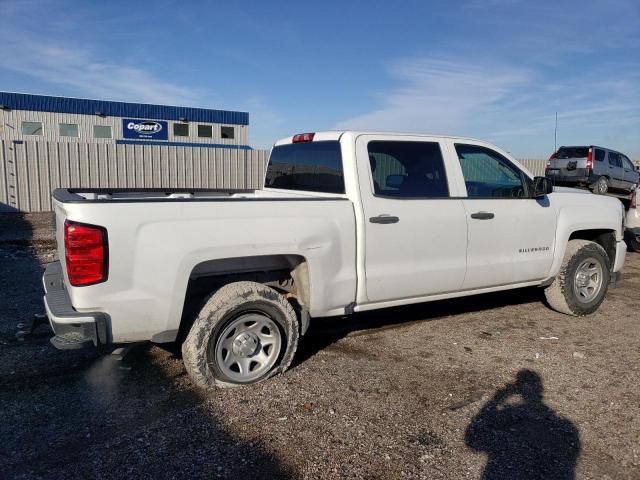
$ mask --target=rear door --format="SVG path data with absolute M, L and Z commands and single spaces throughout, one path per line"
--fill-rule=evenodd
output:
M 422 137 L 390 135 L 360 135 L 356 141 L 357 171 L 364 216 L 364 264 L 367 299 L 370 303 L 420 297 L 459 290 L 463 282 L 466 268 L 467 224 L 462 200 L 454 198 L 458 192 L 449 181 L 450 169 L 445 163 L 442 142 L 437 139 L 426 139 Z
M 609 172 L 608 175 L 611 180 L 612 187 L 619 189 L 624 188 L 624 170 L 622 167 L 622 161 L 619 154 L 616 152 L 608 151 L 608 168 Z
M 452 141 L 451 151 L 456 155 L 466 188 L 466 196 L 463 202 L 468 225 L 467 270 L 462 289 L 475 289 L 540 280 L 547 276 L 553 259 L 557 215 L 550 196 L 540 199 L 530 198 L 533 181 L 505 155 L 482 143 L 466 141 Z

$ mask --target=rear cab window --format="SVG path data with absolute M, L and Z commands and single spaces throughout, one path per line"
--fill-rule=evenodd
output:
M 339 141 L 313 141 L 288 144 L 275 146 L 272 150 L 268 164 L 265 182 L 265 186 L 271 188 L 339 194 L 345 194 L 344 172 L 340 145 Z

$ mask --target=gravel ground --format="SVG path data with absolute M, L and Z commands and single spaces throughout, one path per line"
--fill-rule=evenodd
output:
M 539 289 L 530 289 L 388 310 L 346 318 L 316 320 L 302 342 L 292 369 L 284 375 L 252 387 L 204 393 L 193 388 L 178 357 L 156 346 L 139 345 L 122 361 L 90 351 L 59 352 L 49 344 L 50 330 L 44 325 L 20 342 L 16 337 L 16 324 L 42 312 L 41 266 L 55 258 L 50 215 L 0 216 L 0 470 L 3 478 L 414 478 L 437 479 L 480 478 L 587 478 L 610 479 L 640 478 L 640 254 L 628 254 L 623 278 L 596 314 L 582 319 L 555 314 L 543 305 Z

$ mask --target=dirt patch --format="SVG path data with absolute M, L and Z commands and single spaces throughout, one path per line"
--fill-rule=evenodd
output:
M 348 318 L 314 320 L 290 371 L 256 386 L 204 394 L 193 388 L 178 357 L 158 347 L 140 346 L 123 363 L 91 351 L 59 352 L 49 344 L 49 328 L 41 327 L 23 342 L 15 339 L 16 324 L 42 311 L 41 265 L 55 258 L 51 216 L 0 218 L 0 411 L 4 412 L 0 430 L 3 447 L 0 468 L 6 478 L 361 478 L 444 478 L 535 478 L 640 478 L 640 389 L 640 255 L 628 253 L 623 277 L 597 313 L 584 319 L 564 316 L 546 309 L 538 288 L 361 314 Z

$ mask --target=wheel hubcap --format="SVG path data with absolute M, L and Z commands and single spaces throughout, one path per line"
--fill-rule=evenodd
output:
M 244 314 L 232 320 L 222 331 L 215 341 L 210 343 L 209 352 L 209 359 L 210 363 L 214 361 L 218 369 L 231 380 L 241 383 L 247 383 L 257 380 L 268 372 L 275 364 L 280 354 L 282 346 L 282 339 L 280 330 L 275 322 L 269 317 L 259 312 Z
M 607 191 L 607 184 L 606 180 L 602 179 L 599 184 L 600 191 L 604 193 L 605 192 Z
M 574 279 L 574 292 L 578 300 L 583 303 L 588 303 L 595 299 L 600 292 L 603 282 L 603 271 L 601 263 L 594 258 L 588 258 L 582 262 L 576 271 Z
M 256 352 L 259 342 L 258 337 L 252 332 L 243 332 L 236 336 L 232 343 L 232 351 L 234 355 L 241 357 L 248 357 L 252 355 Z

